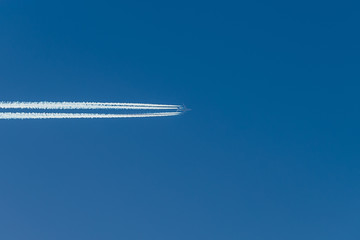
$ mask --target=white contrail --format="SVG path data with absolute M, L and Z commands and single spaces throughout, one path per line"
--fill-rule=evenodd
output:
M 43 113 L 29 112 L 31 113 L 23 112 L 0 112 L 0 119 L 58 119 L 73 118 L 71 119 L 80 118 L 132 118 L 155 117 L 175 116 L 180 114 L 181 105 L 148 104 L 140 103 L 114 103 L 92 102 L 0 102 L 0 109 L 32 109 L 55 110 L 78 109 L 76 110 L 97 109 L 107 109 L 144 110 L 176 110 L 178 111 L 162 112 L 138 113 L 116 114 L 85 113 Z
M 0 102 L 0 109 L 49 109 L 47 110 L 54 109 L 130 109 L 137 110 L 135 109 L 158 110 L 176 110 L 180 108 L 180 105 L 173 105 L 153 104 L 131 103 L 112 103 L 90 102 Z
M 181 112 L 164 112 L 154 113 L 132 114 L 108 114 L 86 113 L 26 113 L 16 112 L 18 113 L 12 112 L 4 112 L 0 114 L 0 119 L 69 119 L 92 118 L 137 118 L 154 117 L 158 117 L 175 116 L 181 114 Z

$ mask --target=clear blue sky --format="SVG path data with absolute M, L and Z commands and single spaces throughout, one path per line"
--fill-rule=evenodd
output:
M 185 104 L 194 110 L 178 117 L 150 119 L 72 120 L 14 120 L 0 121 L 0 239 L 9 240 L 88 240 L 149 239 L 163 240 L 206 239 L 247 240 L 360 239 L 360 126 L 360 72 L 359 2 L 355 1 L 176 1 L 81 1 L 75 0 L 49 1 L 1 0 L 0 5 L 0 97 L 2 101 L 95 101 Z

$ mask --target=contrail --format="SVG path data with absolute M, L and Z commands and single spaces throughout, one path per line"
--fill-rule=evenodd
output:
M 112 103 L 90 102 L 0 102 L 0 109 L 49 109 L 47 110 L 54 109 L 59 109 L 57 110 L 66 109 L 125 109 L 134 110 L 138 109 L 149 110 L 177 110 L 182 106 L 178 105 L 173 105 L 153 104 L 131 103 Z
M 138 113 L 114 114 L 92 113 L 68 113 L 50 112 L 46 113 L 26 112 L 0 112 L 0 119 L 68 119 L 91 118 L 134 118 L 157 117 L 175 116 L 181 114 L 184 110 L 183 106 L 179 105 L 152 104 L 138 103 L 114 103 L 92 102 L 44 102 L 0 102 L 0 109 L 26 109 L 28 110 L 32 109 L 41 110 L 39 109 L 48 110 L 89 110 L 89 109 L 96 110 L 106 109 L 129 110 L 172 110 L 174 111 Z
M 158 117 L 175 116 L 181 114 L 181 112 L 166 112 L 154 113 L 132 114 L 108 114 L 86 113 L 26 113 L 16 112 L 18 113 L 10 112 L 4 112 L 0 114 L 0 119 L 81 119 L 88 118 L 92 119 L 97 118 L 137 118 L 154 117 Z

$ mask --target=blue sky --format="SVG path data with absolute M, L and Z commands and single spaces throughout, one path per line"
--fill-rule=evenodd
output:
M 177 117 L 149 119 L 125 119 L 0 121 L 0 238 L 9 240 L 26 239 L 108 239 L 249 239 L 359 239 L 360 162 L 359 57 L 360 52 L 359 5 L 356 1 L 271 1 L 82 1 L 19 1 L 2 0 L 0 4 L 0 95 L 2 101 L 86 101 L 185 104 L 193 111 Z

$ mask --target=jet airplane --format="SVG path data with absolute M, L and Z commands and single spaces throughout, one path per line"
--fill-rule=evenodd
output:
M 183 104 L 184 105 L 179 106 L 177 110 L 179 112 L 185 113 L 186 112 L 192 110 L 188 108 Z

